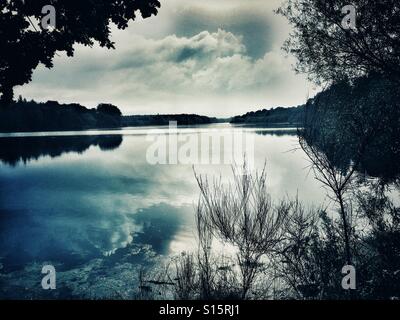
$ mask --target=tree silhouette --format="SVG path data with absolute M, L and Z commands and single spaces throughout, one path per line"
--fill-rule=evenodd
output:
M 31 81 L 33 70 L 41 63 L 50 69 L 53 65 L 53 58 L 57 51 L 65 51 L 69 57 L 74 55 L 74 44 L 80 44 L 91 47 L 96 41 L 101 47 L 114 48 L 114 44 L 110 39 L 110 26 L 112 22 L 120 29 L 126 29 L 130 20 L 136 20 L 138 11 L 144 19 L 158 13 L 160 2 L 156 0 L 11 0 L 1 0 L 0 5 L 0 43 L 1 47 L 0 56 L 0 105 L 9 104 L 13 98 L 13 88 L 18 85 L 22 85 Z M 56 10 L 56 28 L 52 30 L 42 29 L 39 23 L 43 17 L 42 8 L 47 5 L 53 5 Z
M 106 104 L 102 103 L 104 104 L 99 104 L 97 107 L 97 111 L 101 112 L 114 116 L 121 116 L 122 114 L 119 108 L 111 104 Z
M 286 0 L 282 7 L 276 11 L 288 19 L 294 30 L 284 47 L 287 52 L 293 54 L 298 60 L 296 67 L 297 72 L 307 73 L 311 79 L 318 83 L 325 82 L 332 82 L 345 79 L 352 79 L 369 74 L 373 72 L 379 73 L 398 81 L 400 77 L 400 2 L 396 0 L 386 0 L 382 1 L 370 0 L 355 0 L 351 1 L 356 10 L 356 30 L 344 28 L 342 22 L 345 17 L 342 9 L 349 4 L 349 0 Z

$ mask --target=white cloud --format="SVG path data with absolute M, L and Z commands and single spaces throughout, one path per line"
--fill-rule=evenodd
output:
M 62 102 L 78 102 L 92 107 L 101 102 L 109 102 L 118 105 L 125 114 L 156 113 L 194 113 L 223 116 L 229 116 L 263 107 L 271 107 L 279 105 L 288 106 L 304 103 L 310 86 L 303 77 L 294 75 L 289 60 L 285 58 L 280 50 L 281 40 L 269 45 L 270 49 L 261 57 L 256 59 L 252 57 L 243 35 L 217 28 L 214 32 L 205 30 L 190 36 L 179 36 L 172 34 L 161 37 L 148 37 L 130 29 L 113 33 L 117 49 L 112 51 L 96 47 L 95 48 L 77 47 L 73 59 L 63 56 L 55 58 L 55 66 L 51 71 L 40 67 L 34 74 L 33 82 L 17 90 L 25 97 L 40 100 L 58 100 Z M 259 1 L 254 1 L 253 11 L 261 5 Z M 149 27 L 149 22 L 139 22 L 140 29 L 145 24 Z M 228 2 L 218 8 L 223 11 Z

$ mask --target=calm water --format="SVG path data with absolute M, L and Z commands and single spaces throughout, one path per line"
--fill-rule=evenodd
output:
M 191 165 L 150 165 L 146 159 L 146 151 L 152 142 L 145 138 L 149 128 L 137 128 L 118 131 L 96 131 L 80 133 L 20 134 L 0 137 L 0 298 L 132 298 L 137 288 L 138 271 L 143 267 L 150 268 L 160 265 L 165 258 L 195 248 L 194 209 L 199 193 Z M 255 144 L 255 168 L 262 168 L 266 160 L 267 165 L 269 192 L 274 200 L 297 195 L 308 204 L 319 205 L 325 201 L 324 191 L 309 171 L 305 155 L 298 147 L 295 131 L 284 129 L 270 129 L 252 128 L 246 130 L 246 135 L 253 135 Z M 41 267 L 46 264 L 55 265 L 57 272 L 57 291 L 44 291 L 41 287 Z M 230 165 L 196 165 L 196 171 L 210 175 L 220 175 L 227 180 L 231 177 Z M 222 125 L 178 129 L 180 136 L 230 127 Z M 160 127 L 158 132 L 163 133 L 169 129 Z

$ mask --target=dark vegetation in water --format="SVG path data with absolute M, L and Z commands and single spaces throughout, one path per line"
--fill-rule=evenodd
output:
M 352 166 L 356 166 L 356 170 L 368 176 L 379 177 L 383 183 L 398 179 L 400 172 L 400 91 L 397 83 L 392 82 L 383 76 L 372 74 L 368 76 L 356 79 L 350 83 L 346 81 L 337 82 L 307 102 L 305 121 L 303 134 L 308 142 L 323 151 L 335 167 L 343 172 L 348 171 Z
M 14 166 L 21 162 L 26 163 L 32 160 L 36 160 L 43 156 L 49 156 L 53 158 L 58 157 L 68 152 L 82 153 L 87 150 L 90 146 L 97 146 L 104 151 L 113 150 L 119 147 L 123 141 L 123 137 L 120 135 L 104 135 L 100 136 L 88 135 L 86 136 L 76 136 L 36 137 L 14 137 L 0 138 L 0 161 L 9 165 Z
M 270 136 L 274 136 L 278 137 L 285 136 L 295 136 L 297 135 L 297 131 L 294 127 L 293 129 L 289 129 L 271 130 L 258 130 L 254 132 L 259 135 Z

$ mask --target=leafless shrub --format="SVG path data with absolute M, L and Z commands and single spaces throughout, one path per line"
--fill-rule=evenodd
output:
M 314 132 L 318 127 L 316 119 L 310 119 L 306 117 L 306 129 L 299 131 L 299 142 L 302 149 L 305 153 L 309 160 L 316 179 L 327 189 L 327 195 L 333 202 L 338 204 L 342 227 L 345 249 L 346 260 L 348 264 L 352 263 L 351 235 L 352 227 L 352 212 L 351 199 L 345 197 L 352 188 L 352 182 L 355 177 L 356 169 L 361 158 L 365 145 L 361 143 L 358 155 L 356 157 L 355 162 L 351 164 L 348 170 L 344 171 L 336 167 L 331 158 L 326 152 L 322 151 L 315 140 L 317 133 Z M 331 148 L 336 154 L 340 154 L 341 148 L 336 146 Z
M 177 299 L 185 300 L 196 299 L 196 295 L 198 283 L 198 272 L 196 263 L 192 254 L 183 253 L 180 257 L 176 258 L 175 263 L 176 276 L 175 281 L 175 288 L 174 292 Z
M 324 209 L 305 208 L 298 199 L 288 199 L 273 203 L 267 191 L 265 166 L 261 173 L 250 174 L 244 166 L 242 171 L 233 170 L 233 183 L 224 184 L 220 178 L 210 181 L 205 177 L 195 174 L 201 193 L 196 213 L 197 225 L 198 249 L 195 254 L 181 255 L 176 265 L 176 275 L 175 296 L 180 299 L 265 299 L 272 298 L 277 299 L 298 298 L 305 299 L 348 298 L 341 287 L 341 270 L 348 253 L 343 233 L 344 227 L 342 221 L 330 218 Z M 337 172 L 329 167 L 328 163 L 321 161 L 327 167 L 322 172 L 328 176 L 326 183 L 334 183 L 333 187 L 340 192 L 347 191 L 346 177 L 336 176 Z M 231 254 L 219 254 L 215 252 L 214 241 L 220 241 L 233 247 Z M 345 214 L 351 213 L 353 209 L 345 207 Z M 310 152 L 317 152 L 316 148 Z
M 140 300 L 143 300 L 154 299 L 153 291 L 152 287 L 148 284 L 146 279 L 147 277 L 147 272 L 144 267 L 139 270 L 139 277 L 138 275 L 139 280 L 138 293 L 138 297 L 136 297 Z
M 369 232 L 362 238 L 351 225 L 352 208 L 350 198 L 350 180 L 354 177 L 339 174 L 330 161 L 313 146 L 303 141 L 305 148 L 315 162 L 316 175 L 334 192 L 331 199 L 340 204 L 341 219 L 330 218 L 326 209 L 305 208 L 297 198 L 284 200 L 274 204 L 267 192 L 265 167 L 260 173 L 251 174 L 244 169 L 240 171 L 233 169 L 234 183 L 223 184 L 221 179 L 214 179 L 210 183 L 207 177 L 196 176 L 201 192 L 196 214 L 197 222 L 198 248 L 197 253 L 180 256 L 175 266 L 176 273 L 175 296 L 180 299 L 289 299 L 346 299 L 355 297 L 341 288 L 341 271 L 346 259 L 355 263 L 365 274 L 358 274 L 358 280 L 367 290 L 359 295 L 377 295 L 375 286 L 383 279 L 375 276 L 371 270 L 380 270 L 384 267 L 390 269 L 394 280 L 398 273 L 398 257 L 394 248 L 390 259 L 382 259 L 372 268 L 368 268 L 369 258 L 376 252 L 385 253 L 387 247 L 398 248 L 398 209 L 375 195 L 362 201 L 354 197 L 353 201 L 359 203 L 358 209 L 370 220 L 370 224 L 376 231 L 373 239 Z M 234 247 L 233 252 L 221 254 L 216 253 L 214 244 L 217 240 Z M 395 292 L 396 286 L 386 279 L 388 292 Z M 377 213 L 383 205 L 387 213 L 383 216 Z M 359 248 L 365 241 L 373 243 Z
M 318 223 L 319 219 L 317 210 L 306 210 L 302 204 L 297 199 L 288 203 L 290 210 L 290 215 L 288 215 L 287 222 L 284 226 L 285 239 L 280 244 L 273 256 L 275 275 L 284 284 L 280 287 L 286 291 L 285 296 L 288 296 L 292 292 L 299 297 L 315 297 L 318 292 L 319 285 L 315 276 L 319 272 L 316 272 L 315 257 L 311 257 L 315 252 L 309 250 L 315 240 L 318 230 Z
M 215 180 L 210 184 L 207 178 L 196 175 L 201 194 L 197 215 L 203 226 L 202 228 L 208 230 L 211 235 L 232 245 L 237 250 L 236 257 L 236 264 L 239 269 L 241 284 L 240 292 L 242 300 L 246 298 L 257 277 L 263 269 L 264 263 L 263 258 L 275 248 L 283 239 L 282 228 L 289 212 L 289 207 L 283 203 L 278 206 L 274 206 L 267 192 L 265 166 L 261 173 L 250 174 L 244 164 L 241 174 L 233 167 L 234 182 L 226 185 L 222 183 L 221 179 Z

